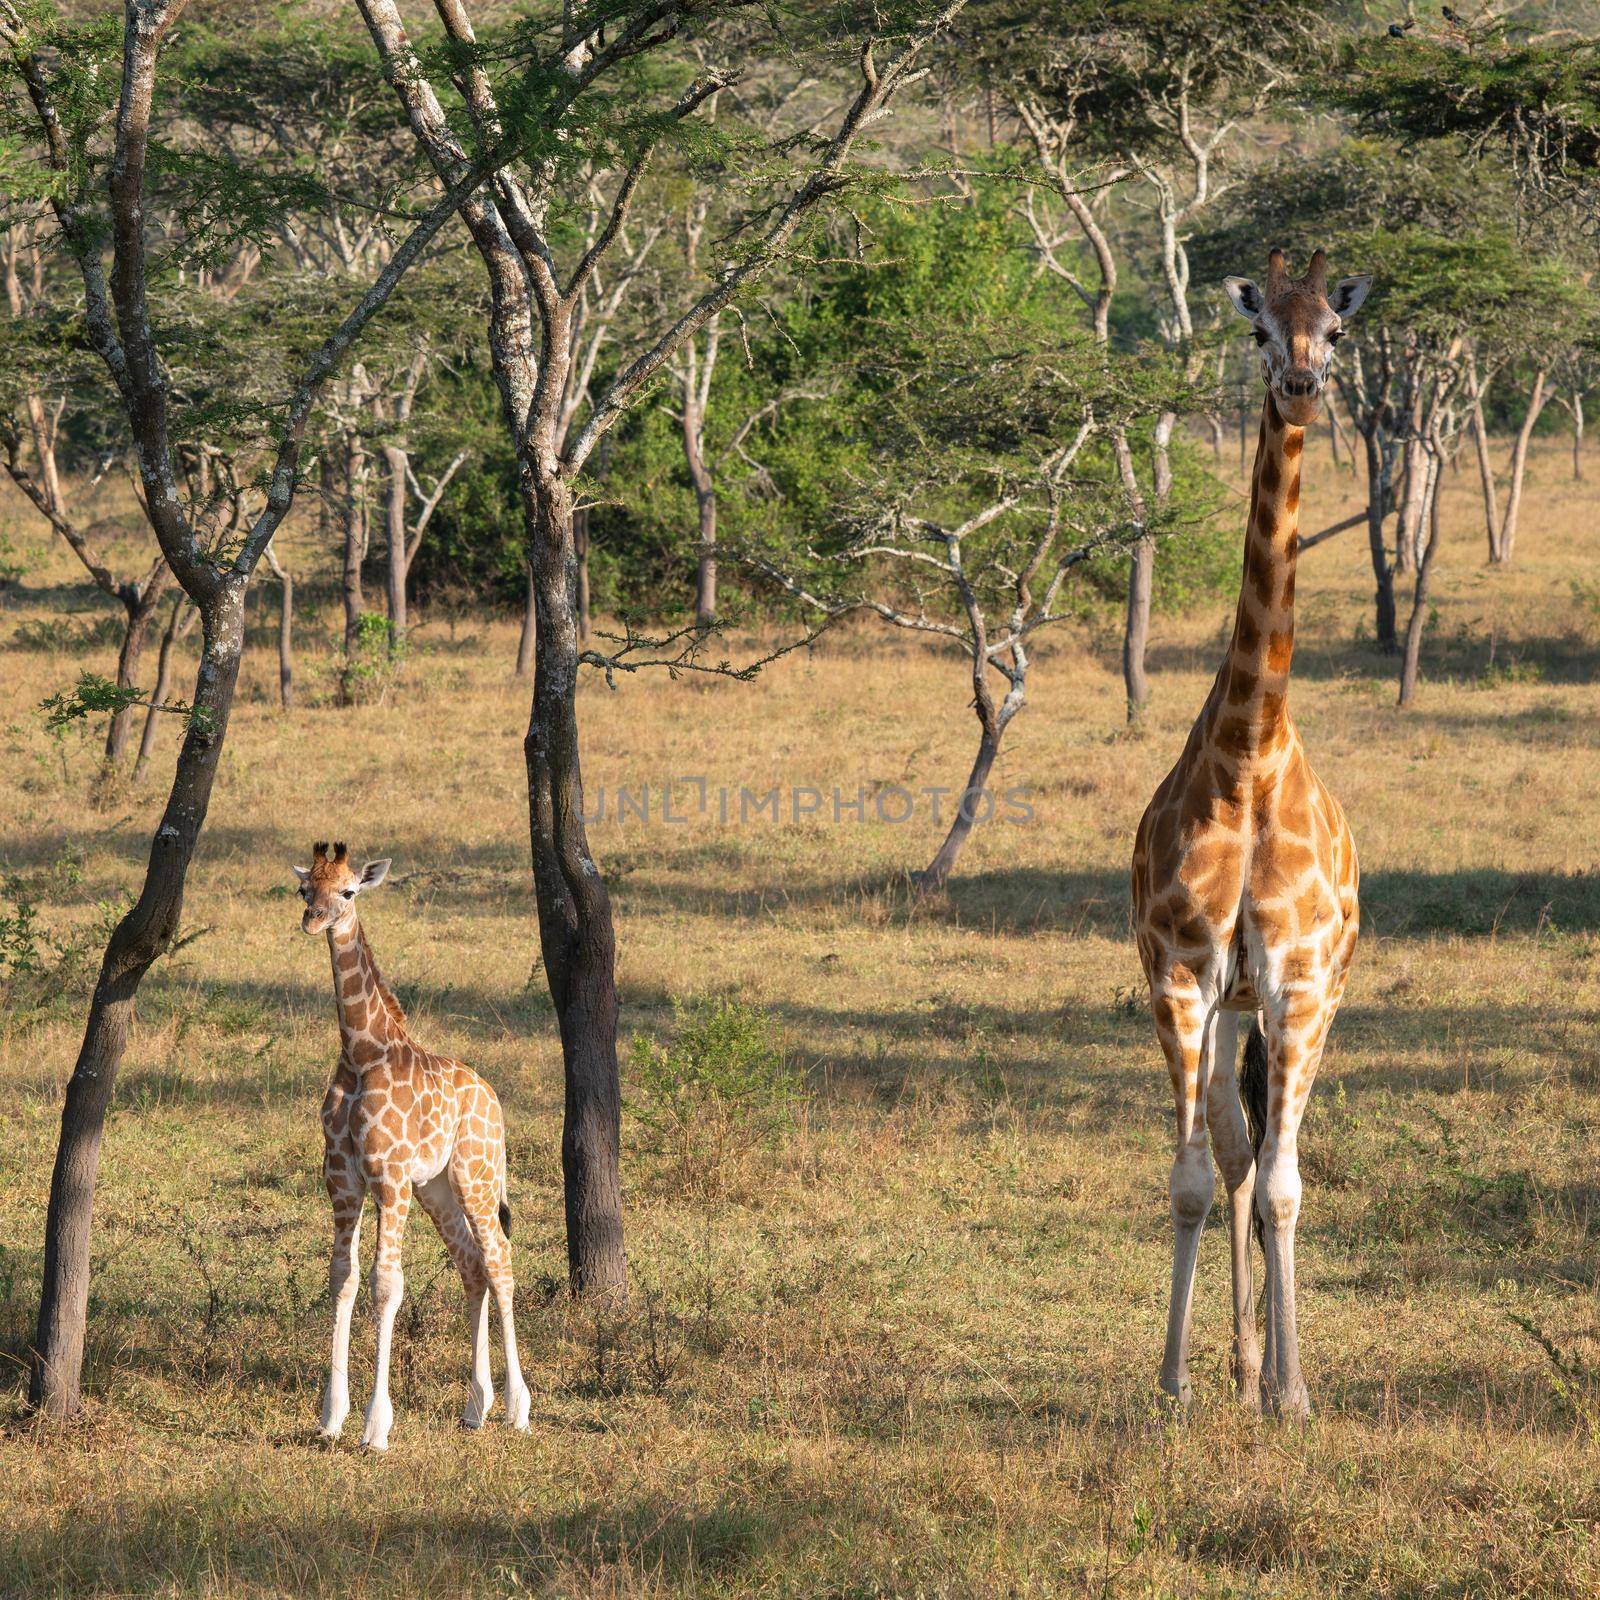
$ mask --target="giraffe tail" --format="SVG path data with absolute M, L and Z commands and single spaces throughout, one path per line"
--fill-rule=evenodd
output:
M 1258 1014 L 1252 1021 L 1244 1046 L 1242 1068 L 1239 1077 L 1239 1089 L 1253 1152 L 1258 1160 L 1267 1127 L 1269 1064 L 1267 1041 Z M 1253 1208 L 1253 1228 L 1258 1241 L 1264 1243 L 1264 1230 L 1259 1211 Z
M 498 1176 L 499 1198 L 497 1214 L 503 1234 L 509 1240 L 512 1233 L 512 1214 L 508 1199 L 505 1154 L 503 1144 L 500 1153 Z

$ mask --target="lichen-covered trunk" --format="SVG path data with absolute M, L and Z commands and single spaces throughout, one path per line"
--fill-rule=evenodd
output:
M 533 670 L 537 632 L 536 609 L 536 589 L 532 565 L 529 561 L 526 566 L 526 590 L 516 663 L 516 677 L 526 678 Z
M 525 488 L 536 615 L 534 690 L 525 747 L 532 857 L 543 962 L 561 1033 L 565 1086 L 562 1155 L 570 1285 L 574 1295 L 619 1303 L 627 1293 L 620 1172 L 620 1078 L 616 1039 L 618 1004 L 615 977 L 615 940 L 609 896 L 590 851 L 585 831 L 576 695 L 580 648 L 576 602 L 576 558 L 570 490 L 561 478 Z
M 43 1280 L 29 1389 L 32 1406 L 48 1415 L 65 1419 L 80 1411 L 90 1272 L 90 1228 L 104 1122 L 133 1019 L 136 994 L 146 972 L 172 942 L 179 925 L 185 880 L 209 803 L 236 685 L 244 635 L 243 580 L 234 580 L 206 605 L 204 643 L 192 700 L 198 714 L 190 719 L 161 824 L 154 836 L 140 897 L 118 924 L 105 950 L 76 1064 L 67 1085 L 46 1220 Z

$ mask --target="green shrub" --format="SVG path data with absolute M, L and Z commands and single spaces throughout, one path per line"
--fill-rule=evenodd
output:
M 628 1072 L 636 1094 L 629 1107 L 646 1134 L 646 1146 L 667 1158 L 678 1186 L 702 1194 L 725 1194 L 752 1151 L 775 1146 L 792 1123 L 793 1105 L 801 1090 L 801 1076 L 787 1063 L 779 1030 L 773 1019 L 761 1009 L 725 997 L 674 1002 L 674 1034 L 668 1045 L 637 1033 L 632 1040 Z

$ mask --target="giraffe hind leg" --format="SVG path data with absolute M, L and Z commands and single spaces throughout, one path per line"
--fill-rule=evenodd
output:
M 501 1325 L 505 1367 L 504 1401 L 507 1421 L 518 1431 L 528 1428 L 532 1399 L 522 1374 L 515 1330 L 513 1297 L 514 1285 L 509 1241 L 500 1224 L 501 1180 L 496 1160 L 480 1157 L 460 1160 L 452 1169 L 452 1180 L 482 1255 L 489 1288 L 494 1297 Z
M 489 1280 L 482 1251 L 474 1231 L 447 1174 L 440 1174 L 417 1189 L 418 1200 L 433 1222 L 461 1276 L 466 1296 L 468 1325 L 471 1344 L 470 1394 L 461 1418 L 463 1426 L 473 1430 L 481 1427 L 493 1405 L 494 1396 L 488 1341 L 488 1296 Z
M 1240 1013 L 1231 1011 L 1218 1014 L 1213 1050 L 1213 1068 L 1207 1097 L 1212 1144 L 1228 1196 L 1234 1321 L 1233 1376 L 1237 1398 L 1249 1409 L 1259 1409 L 1261 1356 L 1256 1325 L 1251 1241 L 1255 1182 L 1255 1149 L 1236 1070 L 1237 1037 Z

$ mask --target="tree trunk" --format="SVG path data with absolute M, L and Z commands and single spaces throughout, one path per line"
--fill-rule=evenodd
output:
M 1367 465 L 1368 495 L 1367 514 L 1370 556 L 1375 582 L 1375 634 L 1377 647 L 1388 654 L 1397 649 L 1394 575 L 1388 556 L 1383 527 L 1387 508 L 1382 447 L 1379 437 L 1379 424 L 1375 419 L 1362 431 Z
M 1528 448 L 1533 430 L 1548 398 L 1545 370 L 1537 373 L 1526 415 L 1517 435 L 1511 460 L 1508 498 L 1501 526 L 1501 552 L 1495 564 L 1509 564 L 1514 556 L 1516 535 L 1523 489 Z
M 1149 635 L 1154 556 L 1154 541 L 1147 533 L 1131 547 L 1122 661 L 1128 723 L 1137 723 L 1148 701 L 1150 692 L 1145 662 Z M 1118 428 L 1113 439 L 1121 476 L 1137 523 L 1147 524 L 1147 510 L 1138 487 L 1125 430 Z M 1170 491 L 1170 475 L 1162 429 L 1170 436 L 1171 419 L 1164 414 L 1157 424 L 1157 495 L 1161 496 L 1163 476 Z
M 386 494 L 387 548 L 387 601 L 390 626 L 390 652 L 395 653 L 402 646 L 407 629 L 407 529 L 406 518 L 408 453 L 398 445 L 386 445 L 383 452 L 387 471 Z
M 573 537 L 576 571 L 575 581 L 578 636 L 580 643 L 587 642 L 590 630 L 589 529 L 590 509 L 586 507 L 573 512 Z
M 152 574 L 142 592 L 130 587 L 122 591 L 127 620 L 118 658 L 116 684 L 123 689 L 134 687 L 150 625 L 171 575 L 170 569 L 163 562 Z M 133 715 L 133 706 L 119 709 L 112 717 L 107 731 L 104 755 L 107 769 L 119 766 L 125 754 Z
M 543 961 L 560 1028 L 566 1084 L 562 1155 L 571 1290 L 586 1298 L 620 1302 L 627 1296 L 620 1172 L 620 1080 L 616 1044 L 615 940 L 608 892 L 589 851 L 584 822 L 576 700 L 579 646 L 574 600 L 576 558 L 569 486 L 559 478 L 531 489 L 528 513 L 537 616 L 533 702 L 525 744 L 533 867 Z
M 294 704 L 293 664 L 293 621 L 294 587 L 292 576 L 287 569 L 279 568 L 277 573 L 281 586 L 278 638 L 278 654 L 281 708 L 291 710 Z
M 1501 559 L 1501 527 L 1498 504 L 1498 493 L 1482 405 L 1483 396 L 1478 381 L 1475 363 L 1469 362 L 1467 370 L 1467 388 L 1472 428 L 1484 504 L 1489 560 L 1493 564 Z
M 978 812 L 1004 732 L 1004 726 L 988 719 L 980 709 L 979 718 L 982 730 L 979 748 L 946 838 L 928 867 L 913 879 L 919 893 L 935 893 L 943 889 L 978 818 Z
M 1418 678 L 1421 642 L 1427 619 L 1427 606 L 1433 566 L 1439 543 L 1440 529 L 1438 482 L 1440 461 L 1435 455 L 1429 462 L 1426 493 L 1429 536 L 1417 568 L 1413 607 L 1408 623 L 1400 677 L 1398 704 L 1404 709 L 1412 703 Z
M 1581 482 L 1584 478 L 1582 458 L 1585 424 L 1582 389 L 1574 389 L 1572 404 L 1573 430 L 1572 454 L 1574 479 Z
M 532 565 L 528 561 L 526 595 L 517 656 L 516 677 L 526 678 L 533 669 L 537 631 L 536 620 L 536 593 Z
M 186 633 L 195 613 L 191 610 L 185 618 L 189 598 L 181 593 L 175 602 L 159 646 L 157 680 L 152 692 L 133 772 L 136 781 L 146 769 L 153 752 L 159 718 L 164 714 L 158 708 L 164 704 L 170 685 L 172 653 L 176 642 Z
M 716 527 L 717 507 L 714 481 L 704 458 L 701 419 L 690 395 L 686 393 L 683 408 L 682 438 L 688 472 L 696 498 L 698 510 L 698 559 L 695 601 L 695 619 L 698 626 L 709 627 L 716 619 L 717 597 Z
M 43 1282 L 30 1381 L 31 1405 L 51 1417 L 69 1418 L 80 1410 L 90 1271 L 90 1224 L 104 1121 L 133 1018 L 138 986 L 151 965 L 169 948 L 179 926 L 185 878 L 205 817 L 231 709 L 243 643 L 243 580 L 235 578 L 208 604 L 193 702 L 200 715 L 190 719 L 161 824 L 154 835 L 141 895 L 113 932 L 105 951 L 75 1069 L 67 1085 L 46 1221 Z
M 1412 385 L 1413 393 L 1404 446 L 1402 491 L 1399 497 L 1395 567 L 1400 574 L 1414 573 L 1418 566 L 1426 508 L 1426 496 L 1430 473 L 1430 459 L 1421 433 L 1424 398 L 1422 381 L 1415 378 Z
M 358 435 L 352 430 L 346 433 L 343 583 L 344 622 L 344 663 L 340 681 L 339 699 L 341 704 L 349 704 L 352 696 L 356 653 L 359 646 L 361 619 L 365 609 L 362 570 L 367 544 L 365 489 L 365 458 Z

